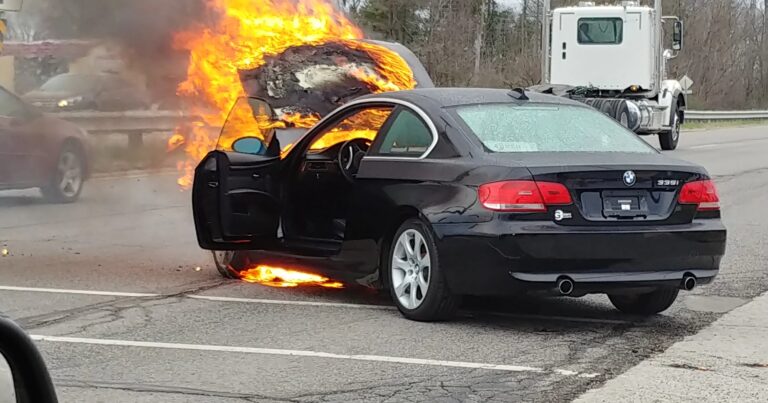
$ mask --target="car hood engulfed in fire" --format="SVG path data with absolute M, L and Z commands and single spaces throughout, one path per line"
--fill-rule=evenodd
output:
M 176 46 L 191 53 L 187 79 L 179 87 L 179 94 L 185 101 L 191 115 L 200 116 L 201 121 L 179 128 L 169 142 L 169 149 L 183 148 L 188 158 L 179 164 L 181 175 L 178 183 L 184 188 L 191 188 L 193 167 L 210 151 L 216 147 L 218 135 L 212 128 L 221 127 L 230 109 L 239 97 L 250 96 L 265 99 L 278 113 L 278 124 L 268 123 L 271 127 L 309 128 L 319 121 L 321 117 L 352 99 L 369 94 L 434 86 L 425 69 L 413 53 L 402 45 L 365 39 L 361 30 L 327 0 L 207 0 L 215 24 L 176 35 Z
M 368 40 L 330 42 L 319 45 L 304 45 L 290 48 L 278 55 L 267 57 L 264 65 L 256 69 L 239 71 L 241 80 L 247 95 L 266 100 L 274 108 L 279 109 L 284 113 L 297 113 L 305 116 L 314 114 L 324 116 L 345 103 L 360 96 L 378 92 L 393 91 L 416 87 L 430 87 L 434 86 L 424 67 L 410 50 L 396 43 Z M 377 71 L 379 63 L 369 52 L 371 48 L 390 57 L 400 57 L 396 62 L 401 69 L 398 77 L 399 83 L 384 81 Z

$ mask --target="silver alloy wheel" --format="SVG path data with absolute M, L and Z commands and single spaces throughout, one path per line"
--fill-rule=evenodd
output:
M 60 176 L 60 180 L 58 184 L 58 189 L 63 196 L 70 198 L 76 196 L 79 192 L 83 182 L 83 171 L 82 164 L 77 154 L 73 151 L 68 150 L 61 153 L 59 161 L 58 168 Z
M 423 303 L 428 291 L 431 272 L 431 264 L 429 250 L 424 237 L 418 230 L 408 229 L 400 235 L 393 249 L 390 274 L 395 295 L 401 305 L 405 308 L 410 310 L 418 308 Z

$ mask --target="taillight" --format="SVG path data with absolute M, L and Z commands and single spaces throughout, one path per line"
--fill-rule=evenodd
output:
M 711 211 L 720 210 L 719 198 L 714 183 L 710 180 L 703 180 L 686 183 L 682 188 L 678 200 L 679 204 L 694 204 L 698 205 L 698 211 Z
M 485 208 L 496 211 L 509 212 L 545 212 L 548 205 L 567 205 L 572 204 L 571 196 L 566 187 L 558 183 L 529 181 L 503 181 L 480 185 L 478 192 L 479 200 Z

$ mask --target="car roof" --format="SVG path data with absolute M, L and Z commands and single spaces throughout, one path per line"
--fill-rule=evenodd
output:
M 506 89 L 472 88 L 421 88 L 417 89 L 369 95 L 359 98 L 361 100 L 368 98 L 390 98 L 403 100 L 418 104 L 420 100 L 427 98 L 442 107 L 489 103 L 517 103 L 524 102 L 543 103 L 584 106 L 584 104 L 566 98 L 529 91 L 524 91 L 529 100 L 521 100 L 512 96 L 514 90 Z

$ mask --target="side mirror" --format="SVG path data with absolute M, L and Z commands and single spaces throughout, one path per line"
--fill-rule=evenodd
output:
M 37 403 L 57 403 L 56 393 L 46 366 L 32 339 L 17 325 L 7 318 L 0 317 L 0 402 Z
M 237 140 L 233 143 L 232 147 L 233 151 L 241 153 L 256 155 L 262 155 L 266 153 L 266 148 L 262 140 L 256 137 L 245 137 Z
M 676 20 L 674 23 L 672 39 L 672 49 L 676 51 L 681 51 L 683 48 L 683 43 L 684 25 L 682 21 Z

